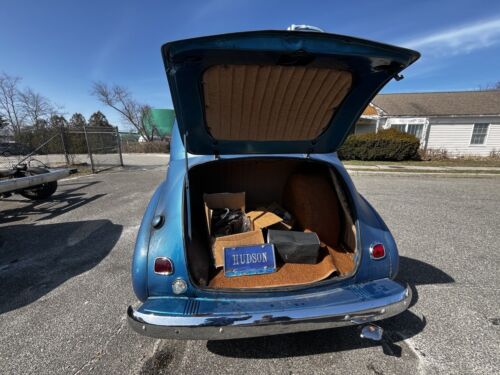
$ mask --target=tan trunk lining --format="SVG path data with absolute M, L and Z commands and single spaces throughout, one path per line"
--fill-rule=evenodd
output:
M 206 70 L 203 76 L 206 124 L 212 136 L 218 140 L 279 141 L 313 140 L 324 131 L 338 106 L 351 88 L 352 77 L 350 72 L 335 69 L 299 67 L 243 65 L 216 65 Z

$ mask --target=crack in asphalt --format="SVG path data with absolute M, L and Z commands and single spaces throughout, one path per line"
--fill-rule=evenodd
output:
M 126 323 L 126 317 L 124 314 L 121 318 L 121 321 L 119 325 L 115 330 L 113 334 L 109 336 L 102 346 L 102 349 L 100 350 L 91 358 L 75 372 L 74 371 L 73 375 L 77 375 L 81 373 L 85 370 L 85 368 L 98 361 L 101 357 L 105 355 L 109 344 L 122 330 L 125 327 Z

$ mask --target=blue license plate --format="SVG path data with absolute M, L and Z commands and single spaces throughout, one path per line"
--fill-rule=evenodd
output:
M 224 272 L 227 277 L 262 274 L 271 273 L 276 271 L 276 263 L 274 245 L 272 244 L 262 244 L 256 245 L 224 248 Z

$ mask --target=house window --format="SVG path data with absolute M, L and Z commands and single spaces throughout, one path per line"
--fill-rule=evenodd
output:
M 393 128 L 399 131 L 404 132 L 405 132 L 406 128 L 406 124 L 394 124 L 396 125 L 391 125 L 391 128 Z
M 391 127 L 402 132 L 404 132 L 415 135 L 417 138 L 421 139 L 423 131 L 423 124 L 392 124 Z
M 418 138 L 421 139 L 423 130 L 423 124 L 408 124 L 406 132 L 414 135 Z
M 485 143 L 486 137 L 488 132 L 489 124 L 485 123 L 476 123 L 474 125 L 470 143 L 472 145 L 482 145 Z

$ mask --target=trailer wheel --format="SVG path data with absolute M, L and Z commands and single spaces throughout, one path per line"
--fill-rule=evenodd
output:
M 53 195 L 56 190 L 58 185 L 56 181 L 52 181 L 47 183 L 39 185 L 29 189 L 25 189 L 19 192 L 20 195 L 26 198 L 33 200 L 43 200 L 48 198 Z M 30 176 L 42 174 L 50 172 L 46 168 L 41 168 L 35 167 L 37 168 L 31 168 L 26 171 L 26 176 Z

